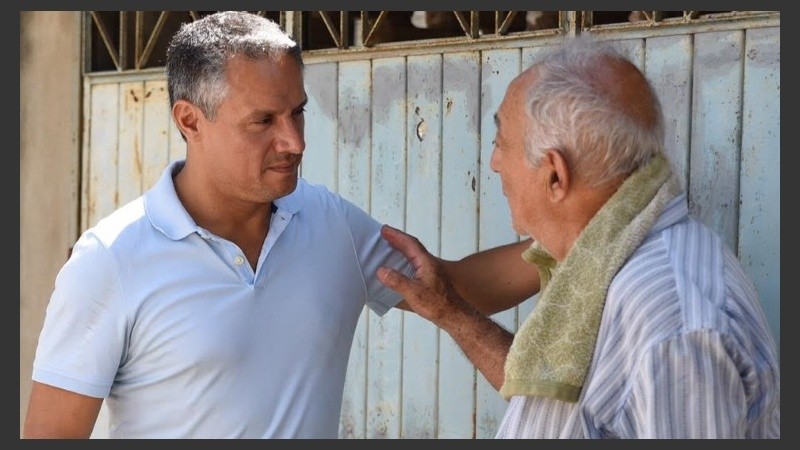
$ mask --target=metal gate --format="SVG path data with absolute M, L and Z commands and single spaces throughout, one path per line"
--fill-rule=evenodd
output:
M 618 43 L 653 82 L 665 109 L 668 155 L 689 193 L 691 212 L 718 231 L 741 258 L 758 291 L 778 346 L 780 341 L 780 20 L 779 13 L 721 14 L 716 20 L 696 21 L 689 13 L 663 26 L 664 18 L 650 11 L 646 23 L 595 25 L 591 13 L 561 12 L 559 25 L 551 30 L 500 34 L 483 40 L 469 12 L 461 12 L 459 22 L 466 36 L 413 43 L 364 45 L 374 27 L 360 28 L 361 43 L 351 48 L 341 33 L 332 49 L 307 50 L 305 78 L 309 101 L 306 116 L 306 147 L 301 174 L 311 181 L 325 184 L 381 220 L 418 236 L 431 252 L 450 259 L 519 239 L 513 230 L 498 178 L 488 167 L 495 128 L 492 118 L 511 79 L 524 69 L 540 49 L 561 34 L 592 33 Z M 380 318 L 365 309 L 359 322 L 350 356 L 339 436 L 349 438 L 492 438 L 507 404 L 463 355 L 451 338 L 415 315 L 395 310 Z M 185 155 L 184 144 L 169 117 L 166 87 L 162 69 L 118 70 L 85 74 L 81 229 L 85 228 L 150 187 L 167 163 Z M 534 306 L 535 297 L 493 318 L 514 332 Z M 332 36 L 349 27 L 328 17 L 325 23 Z M 285 26 L 294 28 L 300 15 L 279 15 Z M 142 62 L 147 47 L 143 45 L 129 59 Z M 378 14 L 358 17 L 373 25 Z M 496 15 L 500 29 L 508 16 Z

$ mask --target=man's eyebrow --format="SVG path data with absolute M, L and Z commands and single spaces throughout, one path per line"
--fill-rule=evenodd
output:
M 267 116 L 272 116 L 278 114 L 274 110 L 261 109 L 255 110 L 248 116 L 256 117 Z M 297 106 L 291 109 L 293 113 L 299 110 L 304 108 L 308 103 L 308 96 Z

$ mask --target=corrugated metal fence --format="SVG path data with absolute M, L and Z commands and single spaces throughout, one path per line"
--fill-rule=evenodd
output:
M 306 86 L 309 97 L 302 176 L 314 182 L 324 183 L 383 221 L 413 233 L 434 253 L 452 259 L 486 248 L 516 240 L 497 175 L 488 168 L 495 129 L 493 118 L 508 84 L 542 48 L 533 38 L 516 46 L 344 59 L 315 59 L 306 65 Z M 780 337 L 780 27 L 751 28 L 710 30 L 670 35 L 617 34 L 613 36 L 653 82 L 665 108 L 668 154 L 689 192 L 691 211 L 719 232 L 742 259 L 757 288 L 778 345 Z M 492 438 L 507 404 L 472 366 L 449 337 L 413 314 L 393 311 L 381 318 L 366 310 L 358 324 L 348 368 L 340 435 L 349 438 Z M 81 224 L 84 229 L 151 186 L 168 162 L 185 156 L 184 145 L 169 117 L 164 75 L 159 71 L 117 75 L 94 74 L 85 76 Z M 531 310 L 535 297 L 517 308 L 495 315 L 496 321 L 514 331 Z

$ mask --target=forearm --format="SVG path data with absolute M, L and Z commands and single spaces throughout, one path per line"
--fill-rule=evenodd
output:
M 463 306 L 438 320 L 437 325 L 447 332 L 459 346 L 475 367 L 479 370 L 495 389 L 499 391 L 504 381 L 504 367 L 506 358 L 513 339 L 513 335 L 480 312 L 467 305 Z
M 459 295 L 483 314 L 489 315 L 512 308 L 538 292 L 540 287 L 539 276 L 536 267 L 524 261 L 521 256 L 522 252 L 531 245 L 531 239 L 488 249 L 468 256 L 458 261 L 442 261 L 444 269 Z

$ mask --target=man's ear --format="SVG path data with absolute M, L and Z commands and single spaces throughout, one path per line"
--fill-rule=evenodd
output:
M 571 176 L 568 162 L 564 156 L 560 151 L 553 149 L 548 149 L 545 153 L 543 161 L 547 170 L 545 174 L 547 177 L 547 191 L 551 201 L 556 202 L 562 201 L 568 194 L 571 187 Z
M 187 141 L 197 140 L 199 136 L 199 122 L 203 114 L 201 110 L 191 103 L 185 100 L 177 100 L 172 108 L 172 115 L 176 125 Z

